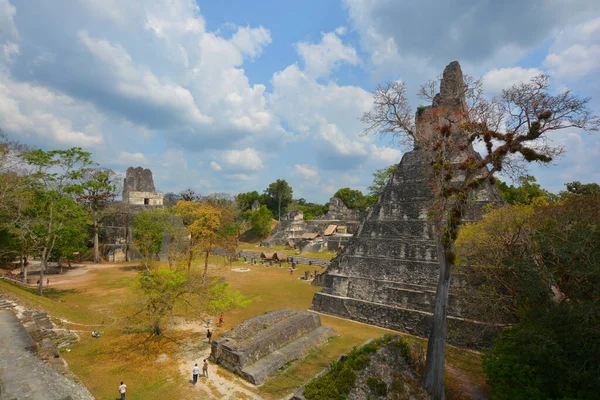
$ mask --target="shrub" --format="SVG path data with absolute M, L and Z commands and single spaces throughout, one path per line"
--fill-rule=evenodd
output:
M 387 394 L 387 384 L 381 380 L 377 378 L 369 377 L 367 380 L 367 385 L 372 392 L 378 396 L 386 396 Z

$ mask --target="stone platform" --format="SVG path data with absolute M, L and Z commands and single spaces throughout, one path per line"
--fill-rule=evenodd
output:
M 250 382 L 257 385 L 263 383 L 267 378 L 289 362 L 306 356 L 308 352 L 321 346 L 337 334 L 330 328 L 321 326 L 320 318 L 317 314 L 295 309 L 282 309 L 269 312 L 247 320 L 213 341 L 210 358 L 222 366 L 234 372 Z

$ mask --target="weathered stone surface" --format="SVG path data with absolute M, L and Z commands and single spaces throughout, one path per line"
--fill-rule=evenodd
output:
M 393 173 L 389 183 L 348 244 L 327 269 L 326 275 L 313 283 L 324 284 L 323 290 L 315 295 L 312 306 L 314 310 L 427 337 L 429 328 L 439 271 L 434 232 L 427 218 L 429 205 L 432 199 L 428 176 L 429 158 L 423 149 L 417 149 L 405 153 L 398 167 Z M 434 101 L 434 105 L 417 113 L 417 131 L 422 140 L 431 136 L 436 128 L 435 119 L 423 117 L 436 115 L 436 108 L 441 105 L 456 113 L 463 107 L 464 101 L 462 74 L 459 63 L 451 63 L 445 70 L 440 93 Z M 465 219 L 472 220 L 480 217 L 482 209 L 489 203 L 503 202 L 495 186 L 487 185 L 473 194 L 473 205 Z M 449 318 L 460 324 L 464 322 L 461 318 L 468 317 L 468 310 L 451 296 L 448 310 Z M 465 154 L 475 154 L 474 149 L 468 148 Z M 454 287 L 461 284 L 458 279 L 453 279 Z M 458 338 L 449 337 L 455 343 L 459 343 Z
M 42 360 L 35 354 L 36 350 L 35 343 L 20 322 L 11 309 L 2 307 L 0 311 L 0 367 L 0 398 L 7 399 L 74 400 L 94 399 L 92 395 L 81 385 L 63 375 Z
M 302 211 L 298 210 L 290 212 L 282 216 L 280 222 L 273 232 L 270 238 L 262 243 L 266 246 L 285 245 L 291 240 L 296 246 L 304 251 L 337 250 L 337 246 L 328 244 L 341 237 L 345 240 L 355 232 L 359 225 L 364 213 L 358 210 L 352 210 L 346 207 L 342 200 L 336 197 L 332 197 L 329 202 L 329 208 L 327 213 L 316 218 L 310 221 L 304 221 Z M 346 227 L 348 234 L 345 233 L 341 235 L 336 233 L 326 238 L 322 237 L 327 228 L 332 224 Z M 307 233 L 319 233 L 320 237 L 316 240 L 317 243 L 302 237 Z
M 157 192 L 154 185 L 152 173 L 150 169 L 145 169 L 141 167 L 129 167 L 126 172 L 126 176 L 123 185 L 122 202 L 130 204 L 156 206 L 163 206 L 163 195 Z
M 321 325 L 319 316 L 313 313 L 292 309 L 280 309 L 247 320 L 212 342 L 211 359 L 255 384 L 260 384 L 270 375 L 275 372 L 288 362 L 305 356 L 310 350 L 323 344 L 331 337 L 335 335 L 334 331 Z

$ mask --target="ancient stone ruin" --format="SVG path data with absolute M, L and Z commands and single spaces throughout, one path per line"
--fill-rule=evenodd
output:
M 145 169 L 141 167 L 129 167 L 126 172 L 126 176 L 123 185 L 122 200 L 124 203 L 138 205 L 163 206 L 163 195 L 155 190 L 152 173 L 150 169 Z
M 332 263 L 319 281 L 324 286 L 321 292 L 315 294 L 312 305 L 313 310 L 426 337 L 429 332 L 439 271 L 434 231 L 427 217 L 432 194 L 429 186 L 427 170 L 430 156 L 416 146 L 415 150 L 405 153 L 398 167 L 394 172 L 387 186 L 360 226 L 351 241 Z M 458 109 L 464 105 L 464 98 L 462 94 L 463 79 L 459 64 L 455 61 L 444 70 L 440 94 L 436 95 L 433 106 L 417 111 L 417 131 L 419 135 L 430 136 L 436 125 L 425 117 L 441 104 Z M 459 324 L 482 333 L 481 341 L 488 341 L 495 331 L 475 322 L 467 322 L 468 310 L 460 305 L 451 290 L 448 313 L 449 324 Z M 496 188 L 488 185 L 477 191 L 469 218 L 477 218 L 485 204 L 503 201 Z M 460 344 L 460 339 L 450 328 L 449 341 Z M 452 283 L 455 287 L 460 284 L 460 279 L 454 278 Z M 466 154 L 474 154 L 471 147 Z
M 314 313 L 293 309 L 280 309 L 246 320 L 217 339 L 213 340 L 210 358 L 214 361 L 252 383 L 257 385 L 263 382 L 287 363 L 304 357 L 312 350 L 320 347 L 337 334 L 330 328 L 322 326 L 319 315 Z
M 338 197 L 332 197 L 329 202 L 329 208 L 327 213 L 309 221 L 305 221 L 302 211 L 298 210 L 292 211 L 282 216 L 279 224 L 274 230 L 270 238 L 262 243 L 265 247 L 290 244 L 304 251 L 318 252 L 325 249 L 335 251 L 347 243 L 354 232 L 359 228 L 361 218 L 366 214 L 358 210 L 349 209 Z
M 163 206 L 163 197 L 162 193 L 156 191 L 151 170 L 140 167 L 129 167 L 126 172 L 126 176 L 124 180 L 121 205 L 118 209 L 120 211 L 104 222 L 101 246 L 104 258 L 112 262 L 131 261 L 140 259 L 141 257 L 131 245 L 133 236 L 133 217 L 141 211 L 148 208 Z M 166 254 L 162 254 L 161 259 L 166 258 Z

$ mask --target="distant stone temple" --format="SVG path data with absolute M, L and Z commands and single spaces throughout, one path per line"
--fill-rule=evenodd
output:
M 140 259 L 140 256 L 132 245 L 133 237 L 133 220 L 134 216 L 144 209 L 163 206 L 163 197 L 162 193 L 156 191 L 151 170 L 140 167 L 129 167 L 126 172 L 126 177 L 124 178 L 122 196 L 122 206 L 118 208 L 119 212 L 107 220 L 103 225 L 103 233 L 101 239 L 101 245 L 103 253 L 103 257 L 107 260 L 112 262 L 131 261 Z M 167 257 L 164 253 L 161 258 Z
M 141 167 L 129 167 L 126 172 L 126 176 L 124 180 L 122 196 L 122 202 L 129 204 L 138 205 L 163 206 L 163 195 L 155 190 L 152 173 L 150 169 L 145 169 Z
M 439 270 L 434 231 L 428 219 L 429 206 L 433 197 L 429 184 L 428 169 L 431 157 L 416 145 L 414 150 L 406 153 L 377 202 L 370 210 L 349 243 L 328 268 L 324 277 L 318 281 L 324 286 L 321 292 L 315 294 L 311 309 L 316 311 L 404 332 L 427 338 L 430 327 Z M 463 92 L 464 85 L 460 65 L 454 61 L 444 71 L 440 92 L 431 106 L 417 112 L 417 139 L 429 137 L 437 127 L 425 116 L 432 115 L 440 104 L 461 111 L 465 103 Z M 451 289 L 448 313 L 449 325 L 456 324 L 481 333 L 481 342 L 488 342 L 495 331 L 477 323 L 465 321 L 469 311 L 453 297 Z M 504 202 L 495 186 L 487 185 L 477 191 L 473 198 L 474 204 L 467 219 L 477 219 L 483 207 L 490 203 Z M 448 340 L 458 344 L 462 344 L 458 334 L 454 334 L 451 327 Z M 470 144 L 465 154 L 471 155 L 475 153 Z M 454 287 L 460 284 L 460 279 L 452 278 Z
M 345 245 L 353 234 L 358 228 L 361 220 L 365 213 L 358 210 L 350 209 L 338 197 L 332 197 L 329 202 L 328 212 L 310 221 L 305 221 L 303 212 L 299 210 L 292 211 L 282 215 L 280 222 L 274 230 L 270 238 L 261 244 L 268 246 L 273 246 L 290 244 L 304 251 L 315 251 L 328 250 L 337 251 L 339 247 Z
M 239 375 L 253 384 L 260 384 L 290 362 L 304 357 L 311 351 L 320 347 L 336 334 L 331 328 L 322 326 L 319 315 L 305 311 L 294 309 L 280 309 L 263 314 L 244 321 L 240 324 L 213 341 L 210 358 L 222 366 Z

